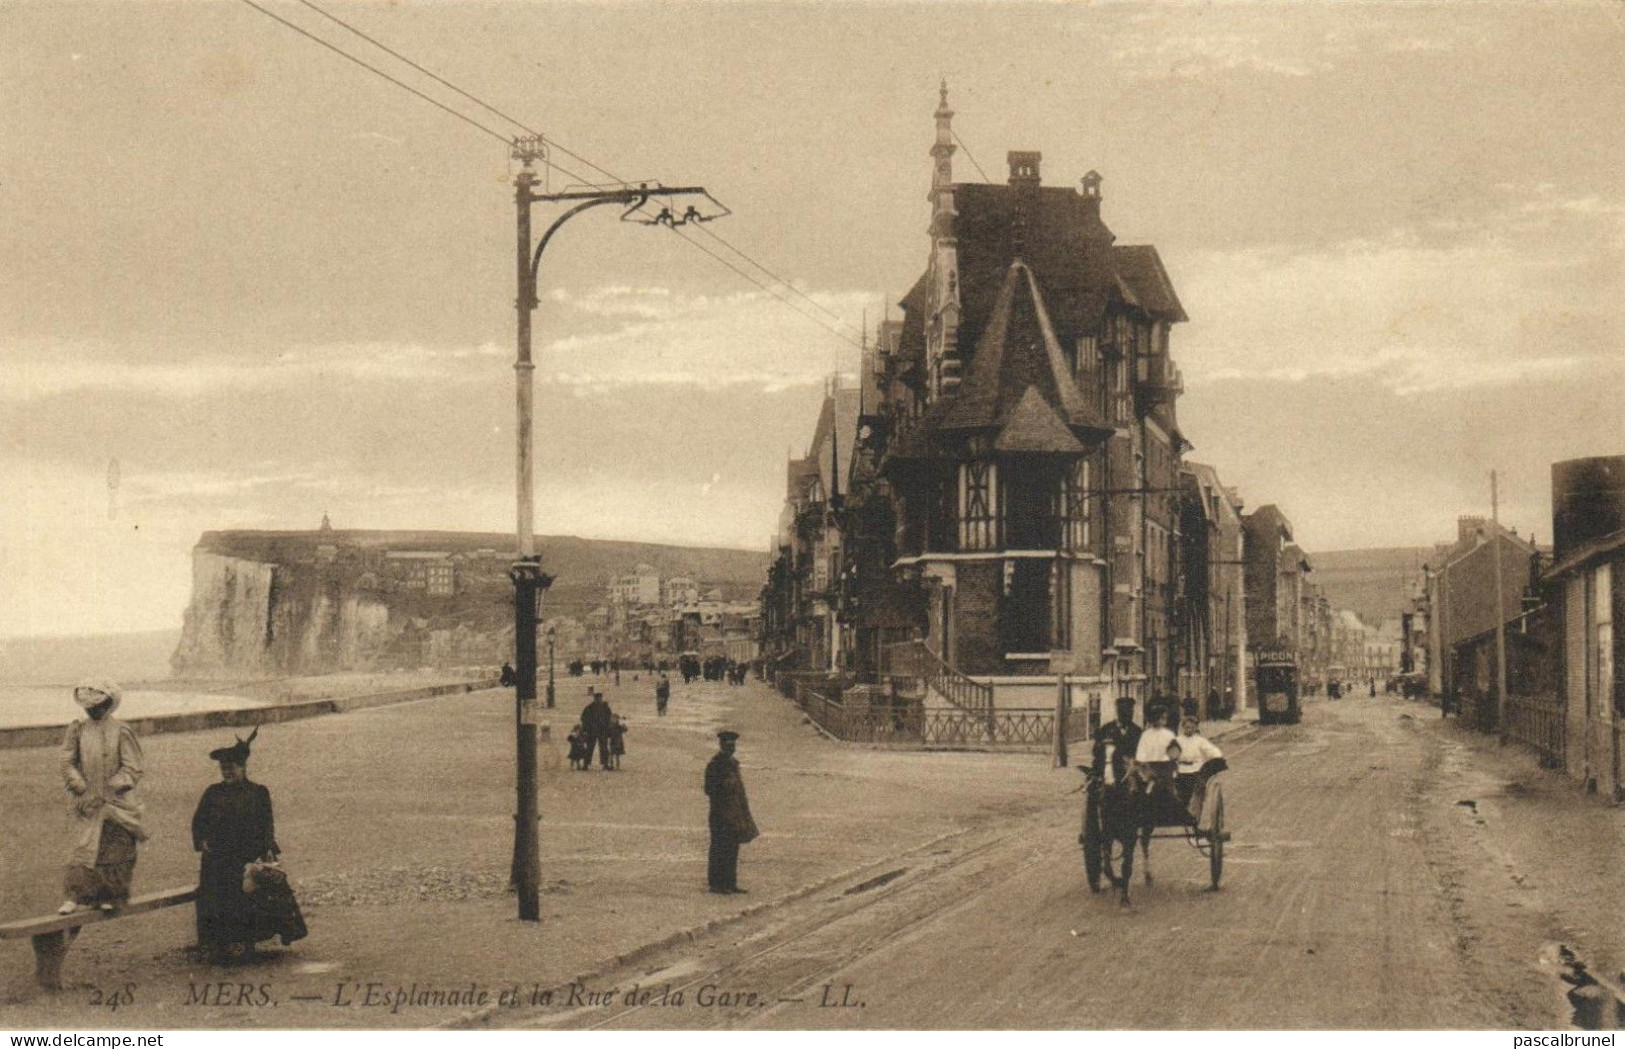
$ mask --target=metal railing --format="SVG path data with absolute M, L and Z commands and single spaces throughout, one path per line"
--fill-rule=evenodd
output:
M 926 710 L 919 700 L 897 699 L 885 704 L 846 704 L 817 691 L 805 683 L 796 683 L 793 699 L 815 724 L 832 737 L 848 742 L 974 749 L 993 748 L 1046 750 L 1053 745 L 1054 715 L 1053 709 L 1019 708 L 974 713 L 960 710 Z
M 994 704 L 993 686 L 977 682 L 956 670 L 920 640 L 896 643 L 886 647 L 883 673 L 890 678 L 911 678 L 938 694 L 951 705 L 966 713 L 987 717 L 991 716 Z
M 1507 736 L 1532 748 L 1549 761 L 1561 767 L 1564 759 L 1566 730 L 1564 705 L 1561 698 L 1508 695 L 1507 700 Z

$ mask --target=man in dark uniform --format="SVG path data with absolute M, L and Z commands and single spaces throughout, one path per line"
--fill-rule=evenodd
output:
M 719 751 L 708 763 L 704 776 L 704 789 L 710 801 L 709 818 L 710 840 L 708 874 L 709 892 L 721 894 L 746 893 L 737 884 L 738 847 L 753 840 L 759 834 L 750 813 L 738 761 L 733 757 L 739 733 L 725 730 L 718 732 Z
M 1093 768 L 1103 770 L 1106 744 L 1114 745 L 1112 761 L 1113 782 L 1121 783 L 1127 773 L 1128 765 L 1135 755 L 1143 731 L 1133 720 L 1135 701 L 1132 697 L 1120 696 L 1116 701 L 1116 720 L 1105 725 L 1098 731 L 1093 748 Z
M 581 724 L 585 734 L 589 767 L 594 747 L 598 751 L 601 769 L 611 770 L 610 739 L 614 713 L 604 698 L 602 692 L 593 690 L 591 702 L 582 710 Z

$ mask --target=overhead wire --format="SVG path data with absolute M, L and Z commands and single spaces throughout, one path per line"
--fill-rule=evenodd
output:
M 552 150 L 557 150 L 621 186 L 631 186 L 630 182 L 483 100 L 309 0 L 298 0 L 301 4 L 510 124 L 542 140 Z M 251 0 L 241 0 L 245 4 L 300 34 L 504 143 L 511 146 L 509 137 L 450 107 Z M 848 334 L 800 308 L 773 288 L 672 226 L 666 226 L 683 240 L 813 323 L 860 350 L 863 346 Z M 748 264 L 767 276 L 770 281 L 807 302 L 837 323 L 849 328 L 848 322 L 725 238 L 701 225 L 701 230 Z M 548 157 L 540 158 L 544 164 L 584 185 L 597 188 L 598 184 Z
M 630 185 L 628 181 L 596 165 L 586 158 L 572 151 L 516 118 L 500 110 L 335 15 L 330 13 L 311 0 L 299 0 L 300 3 L 453 91 L 520 129 L 545 141 L 555 148 L 620 185 Z M 594 184 L 557 165 L 551 165 L 569 176 L 590 185 Z
M 263 14 L 405 90 L 440 109 L 508 145 L 510 141 L 508 137 L 492 129 L 469 116 L 446 105 L 362 60 L 292 22 L 279 16 L 252 0 L 241 1 Z
M 984 182 L 991 184 L 992 180 L 987 175 L 978 162 L 969 148 L 960 137 L 956 130 L 949 129 L 953 139 L 965 152 L 966 156 L 981 176 Z

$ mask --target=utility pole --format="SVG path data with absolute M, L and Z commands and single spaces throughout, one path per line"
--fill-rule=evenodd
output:
M 531 317 L 538 304 L 537 279 L 542 254 L 555 233 L 569 219 L 593 207 L 614 204 L 626 207 L 621 220 L 672 228 L 692 222 L 703 222 L 729 213 L 701 187 L 668 187 L 646 184 L 548 194 L 535 193 L 537 160 L 546 163 L 547 147 L 541 136 L 520 136 L 513 141 L 512 157 L 522 165 L 514 180 L 516 213 L 516 426 L 517 557 L 509 575 L 515 587 L 516 816 L 511 882 L 517 894 L 520 921 L 539 921 L 540 876 L 537 783 L 537 646 L 539 594 L 551 585 L 552 577 L 543 573 L 535 549 L 533 513 L 533 365 L 531 347 Z M 721 209 L 720 215 L 702 215 L 692 206 L 679 216 L 666 207 L 653 217 L 633 218 L 652 198 L 700 194 Z M 532 252 L 531 207 L 536 202 L 570 202 L 574 204 L 550 225 Z M 552 706 L 551 656 L 547 705 Z
M 1498 484 L 1497 473 L 1492 470 L 1490 475 L 1492 504 L 1492 552 L 1494 560 L 1496 666 L 1497 684 L 1497 725 L 1500 744 L 1506 744 L 1509 739 L 1507 721 L 1508 705 L 1506 671 L 1504 602 L 1502 584 L 1501 551 L 1502 547 L 1498 514 Z
M 536 635 L 538 592 L 542 574 L 534 548 L 532 439 L 534 366 L 531 355 L 531 316 L 536 304 L 534 281 L 530 277 L 530 204 L 536 175 L 532 163 L 540 154 L 541 143 L 515 142 L 514 156 L 523 163 L 515 179 L 517 231 L 516 256 L 516 360 L 515 364 L 517 423 L 516 489 L 517 493 L 517 558 L 509 574 L 515 588 L 515 661 L 516 789 L 515 832 L 511 882 L 518 898 L 518 918 L 523 921 L 539 921 L 540 870 L 537 783 L 536 695 L 537 675 Z

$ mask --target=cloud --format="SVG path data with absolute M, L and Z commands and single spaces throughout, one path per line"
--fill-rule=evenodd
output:
M 509 356 L 513 351 L 490 344 L 467 347 L 430 347 L 412 344 L 367 343 L 293 347 L 264 359 L 244 360 L 240 355 L 216 354 L 166 361 L 131 360 L 122 355 L 120 348 L 104 344 L 60 343 L 36 339 L 7 342 L 4 362 L 0 360 L 0 400 L 25 401 L 90 390 L 141 391 L 174 398 L 196 398 L 218 390 L 292 389 L 317 381 L 360 380 L 465 382 L 474 380 L 470 364 Z
M 549 309 L 539 326 L 570 333 L 545 341 L 538 329 L 535 354 L 539 381 L 603 389 L 630 386 L 750 386 L 774 391 L 817 382 L 834 370 L 853 371 L 865 308 L 878 314 L 879 298 L 875 293 L 786 290 L 719 295 L 683 294 L 667 288 L 612 285 L 577 293 L 557 289 L 547 295 Z M 493 370 L 514 356 L 514 348 L 493 343 L 459 346 L 375 342 L 293 346 L 265 356 L 246 359 L 240 351 L 195 354 L 184 359 L 156 360 L 110 344 L 20 338 L 6 342 L 0 366 L 0 400 L 30 401 L 90 390 L 141 391 L 168 398 L 195 399 L 221 391 L 298 390 L 319 382 L 430 383 L 452 385 L 489 382 Z
M 1195 319 L 1179 337 L 1181 366 L 1192 386 L 1250 376 L 1290 382 L 1369 375 L 1400 396 L 1573 378 L 1617 360 L 1625 340 L 1625 309 L 1615 293 L 1625 268 L 1625 207 L 1596 195 L 1570 197 L 1536 190 L 1513 196 L 1497 210 L 1473 220 L 1460 219 L 1446 238 L 1435 230 L 1397 229 L 1381 239 L 1366 239 L 1310 250 L 1271 248 L 1196 253 L 1174 266 L 1182 298 Z
M 1302 78 L 1328 73 L 1350 64 L 1376 58 L 1437 58 L 1461 49 L 1461 30 L 1438 18 L 1434 12 L 1389 7 L 1373 17 L 1369 6 L 1360 25 L 1334 24 L 1327 28 L 1329 12 L 1320 12 L 1320 17 L 1282 18 L 1282 7 L 1305 8 L 1300 4 L 1246 2 L 1217 4 L 1196 0 L 1205 26 L 1194 31 L 1189 17 L 1170 17 L 1164 6 L 1123 19 L 1133 32 L 1109 32 L 1110 54 L 1125 75 L 1155 79 L 1193 79 L 1225 73 L 1259 74 L 1271 78 Z
M 1152 77 L 1199 78 L 1218 72 L 1245 71 L 1292 77 L 1303 77 L 1328 67 L 1318 60 L 1300 55 L 1289 58 L 1260 36 L 1236 33 L 1198 35 L 1186 34 L 1164 36 L 1152 43 L 1135 41 L 1121 44 L 1112 50 L 1112 58 L 1133 75 Z
M 551 297 L 567 310 L 597 318 L 631 318 L 623 322 L 550 341 L 539 366 L 551 381 L 570 386 L 605 388 L 632 386 L 750 386 L 772 391 L 818 382 L 834 370 L 850 371 L 856 363 L 863 311 L 879 305 L 875 294 L 860 292 L 799 292 L 803 298 L 781 290 L 777 298 L 763 291 L 723 296 L 685 295 L 666 288 L 604 288 L 581 297 L 557 292 Z

